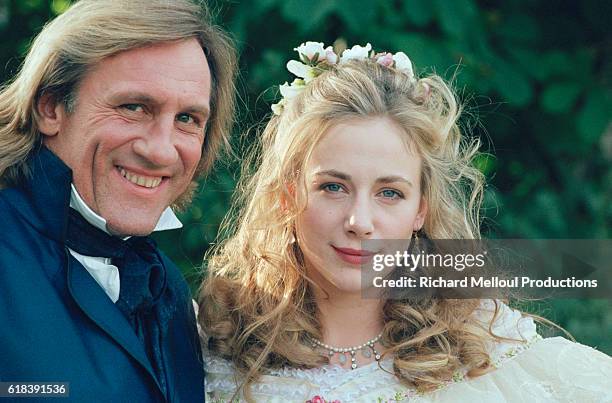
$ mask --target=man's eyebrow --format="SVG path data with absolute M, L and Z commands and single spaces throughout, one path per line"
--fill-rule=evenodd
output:
M 119 92 L 112 95 L 110 98 L 116 102 L 134 102 L 157 106 L 160 104 L 155 98 L 145 93 L 136 92 L 130 91 L 124 92 Z M 204 104 L 193 104 L 195 105 L 190 105 L 182 109 L 183 112 L 190 113 L 199 114 L 206 118 L 210 115 L 210 111 L 208 106 Z
M 210 114 L 210 112 L 209 108 L 205 105 L 193 105 L 184 109 L 184 112 L 202 115 L 204 118 L 208 118 Z
M 117 102 L 122 102 L 126 101 L 133 102 L 139 102 L 147 104 L 152 104 L 156 105 L 159 103 L 153 97 L 147 94 L 130 91 L 122 91 L 111 95 L 111 99 Z

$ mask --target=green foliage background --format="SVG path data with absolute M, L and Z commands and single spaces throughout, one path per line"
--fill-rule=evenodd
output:
M 612 3 L 604 0 L 571 1 L 551 0 L 280 0 L 219 1 L 210 4 L 218 13 L 218 23 L 231 32 L 240 51 L 239 109 L 235 133 L 241 144 L 250 142 L 255 132 L 243 136 L 251 126 L 264 118 L 278 93 L 272 86 L 292 80 L 284 65 L 296 55 L 292 49 L 308 39 L 330 44 L 337 40 L 352 44 L 372 43 L 376 50 L 403 51 L 411 57 L 419 75 L 434 71 L 453 81 L 466 106 L 464 127 L 483 140 L 485 148 L 475 163 L 489 178 L 485 203 L 483 231 L 486 236 L 504 238 L 610 238 L 612 230 L 612 127 L 611 119 L 612 39 L 610 32 Z M 180 215 L 185 225 L 184 230 L 156 235 L 163 248 L 178 262 L 195 289 L 201 278 L 202 256 L 216 236 L 220 222 L 227 209 L 238 172 L 239 159 L 227 159 L 203 184 L 191 209 Z M 66 10 L 70 0 L 0 0 L 0 43 L 1 81 L 6 80 L 15 74 L 32 38 L 50 18 Z M 610 300 L 555 300 L 531 305 L 530 308 L 562 325 L 580 341 L 612 354 L 612 312 Z

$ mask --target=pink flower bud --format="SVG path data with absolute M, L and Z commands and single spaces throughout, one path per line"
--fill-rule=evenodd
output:
M 377 57 L 376 62 L 386 67 L 392 67 L 394 62 L 393 57 L 393 55 L 389 53 L 385 53 Z
M 333 50 L 333 49 L 330 45 L 329 47 L 325 49 L 325 53 L 324 58 L 327 62 L 329 64 L 333 65 L 337 63 L 338 59 L 338 57 Z
M 431 87 L 426 83 L 421 84 L 423 85 L 425 98 L 429 97 L 431 91 Z

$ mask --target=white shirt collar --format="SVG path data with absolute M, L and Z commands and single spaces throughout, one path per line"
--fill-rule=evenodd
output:
M 70 207 L 74 209 L 78 212 L 92 225 L 97 228 L 102 230 L 107 233 L 110 234 L 106 226 L 106 220 L 94 212 L 84 201 L 78 193 L 73 183 L 71 187 Z M 163 212 L 159 219 L 153 232 L 181 228 L 182 224 L 176 216 L 170 207 L 167 207 Z
M 70 249 L 69 252 L 81 263 L 114 303 L 119 299 L 120 287 L 120 280 L 118 268 L 111 263 L 111 259 L 102 257 L 91 257 L 82 255 Z M 92 225 L 97 228 L 109 233 L 106 227 L 106 220 L 91 210 L 77 192 L 73 184 L 71 184 L 71 190 L 70 207 L 77 211 Z M 182 224 L 169 206 L 162 214 L 154 230 L 158 231 L 174 229 L 182 227 Z

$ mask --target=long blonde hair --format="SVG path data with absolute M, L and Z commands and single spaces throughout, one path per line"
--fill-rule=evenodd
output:
M 58 102 L 63 102 L 69 113 L 74 107 L 79 83 L 90 68 L 103 59 L 120 52 L 161 42 L 197 38 L 206 54 L 212 78 L 211 115 L 207 125 L 202 156 L 197 174 L 207 173 L 223 145 L 227 143 L 234 110 L 234 79 L 236 67 L 236 56 L 230 39 L 218 28 L 212 24 L 211 16 L 204 4 L 198 4 L 189 0 L 81 0 L 72 5 L 67 11 L 46 25 L 34 41 L 19 73 L 0 93 L 0 183 L 7 185 L 16 184 L 28 171 L 26 161 L 31 152 L 40 144 L 41 137 L 38 128 L 37 102 L 43 93 L 51 94 Z
M 479 217 L 484 177 L 471 163 L 480 143 L 462 136 L 458 120 L 461 111 L 455 95 L 448 84 L 435 74 L 412 81 L 402 73 L 369 60 L 359 60 L 341 64 L 315 78 L 302 93 L 288 103 L 280 116 L 272 116 L 263 131 L 261 142 L 252 155 L 253 173 L 246 169 L 237 190 L 237 198 L 225 222 L 226 238 L 215 247 L 209 259 L 208 274 L 200 293 L 200 322 L 207 337 L 206 346 L 212 353 L 230 360 L 250 384 L 268 369 L 290 366 L 308 368 L 327 363 L 327 358 L 312 350 L 307 335 L 321 339 L 321 328 L 299 245 L 291 242 L 296 218 L 306 207 L 295 194 L 305 192 L 304 167 L 315 146 L 329 128 L 345 119 L 384 116 L 394 121 L 405 133 L 407 142 L 415 147 L 422 159 L 421 189 L 429 207 L 423 229 L 433 239 L 479 239 Z M 403 383 L 422 390 L 432 389 L 449 380 L 455 370 L 466 365 L 474 377 L 489 370 L 491 363 L 485 346 L 491 332 L 476 322 L 473 314 L 480 300 L 442 300 L 428 299 L 416 303 L 405 300 L 387 300 L 383 309 L 384 325 L 382 342 L 393 359 L 394 372 Z

